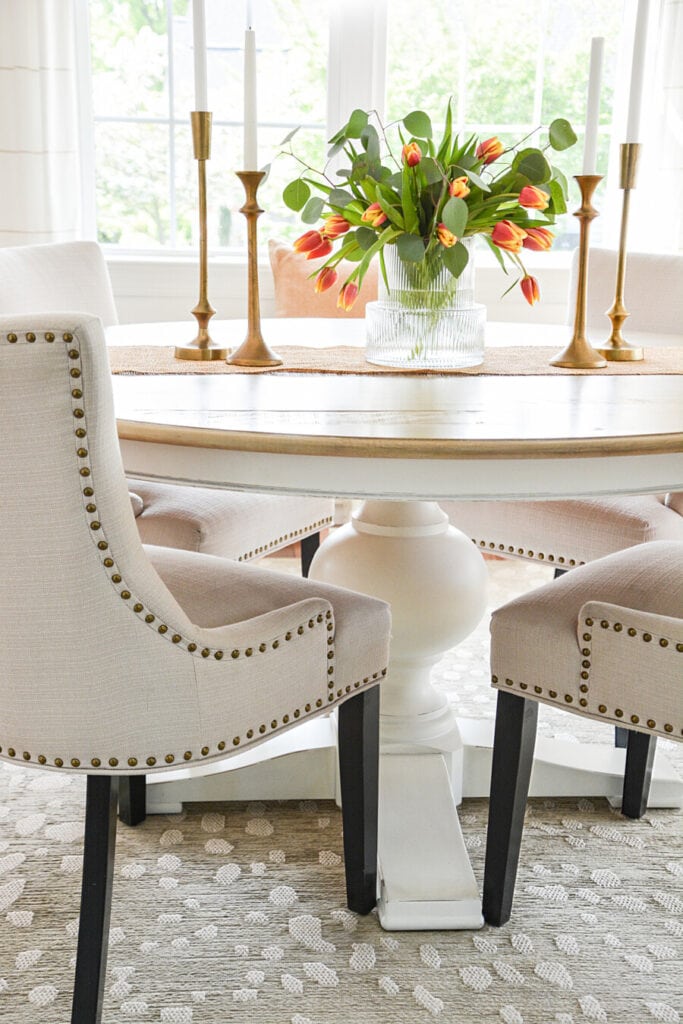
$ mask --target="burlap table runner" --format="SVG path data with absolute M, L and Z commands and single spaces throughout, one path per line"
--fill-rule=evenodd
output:
M 602 370 L 563 369 L 549 365 L 549 360 L 558 352 L 556 347 L 527 346 L 487 348 L 482 366 L 455 370 L 403 369 L 373 365 L 365 360 L 363 348 L 343 346 L 316 349 L 304 346 L 283 346 L 277 349 L 284 363 L 277 367 L 248 367 L 232 366 L 221 360 L 204 362 L 175 359 L 173 346 L 113 346 L 108 349 L 112 373 L 117 374 L 296 373 L 362 374 L 367 375 L 405 374 L 472 375 L 629 374 L 683 374 L 683 347 L 661 347 L 646 349 L 644 362 L 611 362 Z

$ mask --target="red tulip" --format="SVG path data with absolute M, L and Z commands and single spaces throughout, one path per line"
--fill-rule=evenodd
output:
M 526 236 L 522 243 L 524 247 L 534 251 L 547 251 L 552 247 L 554 236 L 552 232 L 545 228 L 534 228 L 530 227 L 526 229 Z
M 465 198 L 469 195 L 471 190 L 467 184 L 468 180 L 467 176 L 461 176 L 454 179 L 449 183 L 448 189 L 450 197 Z
M 377 201 L 368 206 L 361 216 L 362 221 L 369 224 L 373 227 L 379 227 L 387 220 L 387 216 L 382 210 L 380 205 Z
M 306 259 L 309 260 L 325 257 L 331 253 L 333 249 L 332 242 L 324 236 L 320 245 L 316 248 L 306 252 Z
M 316 293 L 321 293 L 332 287 L 335 283 L 338 276 L 337 271 L 330 267 L 323 267 L 315 279 L 315 285 L 314 285 Z
M 419 146 L 416 142 L 412 142 L 403 146 L 402 153 L 402 157 L 404 161 L 408 166 L 413 167 L 417 165 L 422 159 L 422 152 Z
M 359 288 L 354 282 L 347 282 L 340 290 L 337 302 L 337 307 L 348 312 L 353 306 L 358 296 Z
M 520 282 L 520 287 L 527 302 L 532 306 L 540 300 L 540 291 L 538 282 L 533 276 L 525 275 Z
M 480 143 L 476 150 L 476 155 L 477 159 L 481 160 L 487 165 L 496 160 L 504 151 L 504 145 L 498 138 L 494 136 Z
M 547 193 L 532 185 L 523 187 L 519 195 L 519 205 L 526 208 L 541 210 L 545 210 L 549 204 L 549 197 Z
M 324 240 L 320 231 L 316 230 L 309 230 L 294 241 L 293 246 L 295 252 L 302 253 L 307 253 L 317 248 L 322 244 Z
M 351 226 L 349 222 L 341 215 L 334 214 L 326 218 L 322 231 L 322 235 L 326 238 L 334 240 L 349 230 Z
M 515 253 L 520 251 L 523 243 L 527 236 L 527 232 L 509 220 L 502 220 L 497 223 L 493 229 L 491 237 L 493 242 L 500 248 Z
M 443 222 L 440 222 L 437 227 L 437 236 L 438 240 L 444 247 L 449 248 L 455 245 L 458 240 L 456 236 L 449 230 Z

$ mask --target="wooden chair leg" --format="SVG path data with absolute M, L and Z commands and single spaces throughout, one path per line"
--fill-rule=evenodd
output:
M 533 760 L 538 712 L 538 704 L 511 693 L 498 691 L 497 704 L 483 893 L 483 914 L 487 923 L 498 926 L 505 924 L 510 918 L 519 857 L 525 809 Z
M 119 820 L 129 826 L 135 826 L 143 822 L 146 817 L 146 778 L 143 774 L 120 777 L 118 781 L 119 789 L 118 805 L 119 809 Z
M 75 977 L 71 1024 L 100 1024 L 106 971 L 115 847 L 117 802 L 117 782 L 109 776 L 88 776 L 87 783 L 82 889 Z
M 301 550 L 301 568 L 302 576 L 306 578 L 308 577 L 311 564 L 314 556 L 320 545 L 320 533 L 317 532 L 302 539 L 300 544 Z
M 622 814 L 630 818 L 636 819 L 642 817 L 646 810 L 651 780 L 653 763 L 656 745 L 656 736 L 628 729 L 628 735 L 622 804 Z
M 360 914 L 368 914 L 376 904 L 379 748 L 379 687 L 376 686 L 344 702 L 339 708 L 338 729 L 339 758 L 347 900 L 348 908 Z

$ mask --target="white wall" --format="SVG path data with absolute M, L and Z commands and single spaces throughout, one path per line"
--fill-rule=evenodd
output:
M 198 294 L 198 272 L 196 259 L 167 257 L 162 260 L 108 255 L 107 260 L 121 323 L 168 321 L 190 319 Z M 542 301 L 531 309 L 525 301 L 518 287 L 501 300 L 501 295 L 513 278 L 506 278 L 498 266 L 484 261 L 477 266 L 476 283 L 477 300 L 486 304 L 488 320 L 503 321 L 562 323 L 566 321 L 567 298 L 569 275 L 568 254 L 545 255 L 544 261 L 528 269 L 539 279 Z M 246 266 L 242 261 L 222 259 L 209 260 L 208 296 L 218 319 L 246 317 Z M 274 314 L 273 283 L 269 263 L 261 262 L 259 280 L 262 317 L 268 317 Z

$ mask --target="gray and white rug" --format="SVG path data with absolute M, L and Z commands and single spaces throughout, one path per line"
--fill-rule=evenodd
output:
M 333 803 L 188 804 L 182 815 L 151 818 L 136 830 L 119 825 L 110 952 L 104 1018 L 106 1024 L 140 1021 L 173 1024 L 385 1024 L 552 1024 L 678 1022 L 683 1018 L 681 964 L 683 948 L 683 830 L 679 813 L 655 810 L 638 822 L 626 821 L 603 800 L 531 800 L 512 920 L 506 927 L 475 932 L 384 933 L 374 914 L 363 920 L 345 910 L 340 815 Z M 83 779 L 4 766 L 0 772 L 0 1021 L 10 1024 L 68 1024 L 80 885 Z M 495 697 L 488 685 L 485 624 L 468 641 L 445 658 L 439 670 L 440 685 L 459 693 L 460 712 L 478 717 L 493 713 Z M 493 605 L 547 578 L 543 567 L 491 562 Z M 482 878 L 487 802 L 478 800 L 463 802 L 461 817 L 476 876 Z M 541 730 L 550 735 L 575 736 L 576 718 L 550 710 L 542 715 Z M 611 731 L 597 725 L 593 741 L 611 743 Z

